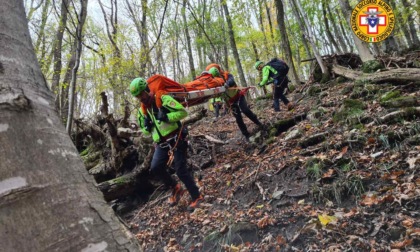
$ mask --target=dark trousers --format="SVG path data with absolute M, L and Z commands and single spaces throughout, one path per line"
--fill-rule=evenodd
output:
M 215 117 L 218 118 L 219 116 L 219 112 L 221 107 L 221 103 L 219 102 L 215 102 L 217 103 L 213 103 L 213 107 L 215 112 Z
M 193 201 L 199 197 L 199 190 L 192 176 L 187 168 L 187 150 L 188 144 L 186 140 L 180 139 L 175 149 L 173 150 L 174 158 L 173 165 L 174 163 L 174 168 L 178 177 L 183 183 L 187 189 Z M 167 171 L 167 163 L 169 159 L 169 147 L 162 147 L 158 144 L 155 149 L 154 155 L 151 164 L 151 172 L 162 180 L 166 186 L 168 186 L 172 188 L 176 186 L 176 182 Z
M 280 111 L 280 105 L 279 98 L 286 106 L 289 102 L 289 101 L 284 94 L 284 90 L 287 88 L 287 84 L 288 80 L 287 76 L 285 76 L 274 81 L 273 86 L 274 90 L 273 99 L 273 106 L 275 111 Z
M 251 111 L 247 104 L 245 97 L 246 96 L 241 96 L 238 101 L 231 105 L 232 110 L 233 114 L 234 115 L 238 126 L 244 136 L 249 137 L 249 133 L 245 124 L 242 117 L 241 112 L 245 114 L 251 121 L 258 125 L 262 125 L 255 114 Z

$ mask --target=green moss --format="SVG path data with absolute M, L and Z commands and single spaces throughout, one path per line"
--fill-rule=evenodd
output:
M 380 61 L 374 60 L 369 60 L 371 61 L 364 62 L 362 66 L 362 71 L 365 73 L 372 73 L 377 71 L 378 70 L 383 68 L 383 66 Z
M 116 184 L 123 184 L 127 183 L 127 181 L 126 177 L 122 176 L 120 177 L 116 177 L 118 178 L 113 179 L 113 183 Z
M 308 91 L 307 91 L 310 96 L 313 96 L 321 92 L 321 90 L 320 86 L 312 86 L 310 87 L 309 87 Z
M 88 145 L 90 146 L 86 146 L 88 147 L 80 153 L 80 157 L 81 155 L 82 157 L 88 155 L 92 148 L 92 145 Z
M 337 82 L 340 83 L 342 83 L 348 80 L 344 77 L 342 76 L 340 76 L 337 78 Z
M 357 117 L 363 114 L 363 110 L 359 109 L 346 109 L 336 113 L 333 117 L 333 121 L 336 123 L 341 121 L 348 120 L 346 119 Z
M 361 110 L 366 109 L 366 106 L 362 101 L 354 99 L 347 99 L 343 101 L 344 108 L 347 109 L 354 110 L 352 109 L 357 109 Z
M 291 93 L 292 92 L 296 90 L 296 89 L 295 85 L 290 85 L 292 84 L 288 85 L 288 87 Z
M 387 92 L 380 97 L 380 103 L 382 103 L 398 97 L 401 95 L 401 92 L 397 90 L 393 90 L 395 91 L 391 91 Z

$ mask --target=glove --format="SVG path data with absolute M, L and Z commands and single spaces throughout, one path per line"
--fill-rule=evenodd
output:
M 157 119 L 164 122 L 169 122 L 169 117 L 168 119 L 167 113 L 160 109 L 157 116 Z
M 265 85 L 261 85 L 261 83 L 258 83 L 259 88 L 260 87 L 263 87 Z
M 224 86 L 226 89 L 229 89 L 230 87 L 228 83 L 225 83 Z
M 150 132 L 153 126 L 153 124 L 152 120 L 148 117 L 144 117 L 144 126 L 147 132 L 148 131 Z

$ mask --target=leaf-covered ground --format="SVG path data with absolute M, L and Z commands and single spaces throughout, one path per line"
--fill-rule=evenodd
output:
M 295 101 L 300 100 L 294 110 L 288 112 L 283 105 L 281 113 L 275 113 L 271 107 L 272 99 L 248 101 L 254 110 L 273 135 L 273 127 L 281 128 L 282 133 L 270 138 L 270 132 L 260 132 L 247 117 L 245 121 L 253 135 L 250 143 L 243 139 L 232 115 L 226 115 L 214 121 L 212 114 L 190 127 L 192 145 L 199 138 L 207 144 L 203 149 L 203 156 L 212 155 L 213 164 L 200 171 L 195 168 L 195 176 L 203 178 L 198 182 L 205 201 L 193 214 L 187 211 L 189 196 L 185 194 L 178 206 L 171 208 L 166 204 L 170 191 L 157 190 L 146 204 L 140 206 L 125 218 L 127 223 L 146 251 L 420 251 L 420 100 L 420 85 L 413 83 L 404 85 L 357 83 L 332 81 L 322 85 L 314 85 L 300 93 L 293 92 L 287 96 Z M 296 125 L 282 126 L 281 120 L 295 117 L 297 115 L 305 115 L 303 120 L 296 121 Z M 201 138 L 206 135 L 225 142 L 221 144 Z M 400 100 L 412 100 L 408 103 L 401 105 Z

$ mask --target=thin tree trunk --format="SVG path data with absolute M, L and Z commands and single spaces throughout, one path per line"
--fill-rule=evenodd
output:
M 234 35 L 233 26 L 229 12 L 227 5 L 225 1 L 226 0 L 221 0 L 221 3 L 224 10 L 225 15 L 228 28 L 228 33 L 231 46 L 232 53 L 235 60 L 236 66 L 239 76 L 240 82 L 240 86 L 246 87 L 247 85 L 246 81 L 242 67 L 240 60 L 239 54 L 237 48 L 235 39 Z
M 281 34 L 282 48 L 284 50 L 282 50 L 285 54 L 285 60 L 287 64 L 288 64 L 290 69 L 289 71 L 291 79 L 291 80 L 294 86 L 300 83 L 294 64 L 291 50 L 289 41 L 288 36 L 286 32 L 286 28 L 284 20 L 285 18 L 284 13 L 283 4 L 281 0 L 276 0 L 275 2 L 277 10 L 277 17 L 278 27 Z
M 331 21 L 332 26 L 335 34 L 336 35 L 335 38 L 338 42 L 340 44 L 341 50 L 343 53 L 348 52 L 346 44 L 344 40 L 344 35 L 342 34 L 337 26 L 337 24 L 331 12 L 331 9 L 329 5 L 327 3 L 327 9 L 328 17 Z
M 59 91 L 60 93 L 59 86 L 60 81 L 62 66 L 62 47 L 63 37 L 65 29 L 67 22 L 68 12 L 68 8 L 69 0 L 62 0 L 61 2 L 60 19 L 58 28 L 56 33 L 56 37 L 53 44 L 53 56 L 54 60 L 53 69 L 53 74 L 52 79 L 51 88 L 55 96 L 55 100 L 56 108 L 60 110 L 59 101 Z
M 350 38 L 346 35 L 353 32 L 352 31 L 348 29 L 346 29 L 341 21 L 341 17 L 338 22 L 342 33 L 345 40 L 349 48 L 349 50 L 352 54 L 354 50 L 353 46 L 354 44 L 354 42 L 353 44 Z M 343 16 L 338 8 L 336 8 L 336 13 L 339 17 Z
M 276 41 L 274 35 L 275 32 L 274 31 L 271 18 L 270 9 L 268 5 L 267 0 L 262 0 L 264 1 L 266 13 L 269 24 L 270 32 L 273 48 L 273 52 L 276 56 L 277 54 L 277 49 L 275 45 L 276 45 Z
M 268 48 L 268 43 L 266 34 L 264 26 L 263 17 L 263 9 L 262 5 L 261 0 L 257 0 L 258 8 L 257 16 L 259 23 L 258 21 L 261 30 L 263 34 L 263 38 L 265 49 L 265 51 L 269 51 Z M 275 52 L 276 51 L 272 52 L 275 53 Z M 264 9 L 265 11 L 265 6 Z
M 312 52 L 313 50 L 316 59 L 323 75 L 323 79 L 329 79 L 329 74 L 328 69 L 324 62 L 314 41 L 314 39 L 312 33 L 311 28 L 307 19 L 305 17 L 304 20 L 306 25 L 306 29 L 305 29 L 308 40 L 312 47 Z M 301 0 L 293 0 L 303 17 L 304 13 L 302 6 L 299 1 Z
M 187 48 L 188 60 L 189 58 L 190 73 L 191 79 L 194 79 L 196 75 L 195 70 L 194 64 L 193 55 L 191 44 L 191 39 L 188 28 L 188 24 L 186 16 L 186 8 L 187 0 L 183 0 L 183 7 L 181 11 L 184 23 L 184 31 L 186 39 Z
M 408 24 L 410 32 L 413 45 L 413 46 L 418 47 L 420 47 L 420 43 L 419 38 L 417 34 L 417 29 L 415 28 L 415 24 L 416 22 L 413 21 L 413 17 L 411 12 L 410 14 L 411 4 L 406 0 L 401 0 L 402 3 L 404 7 L 403 10 L 404 16 L 408 17 L 407 18 L 407 20 L 406 24 Z M 420 14 L 418 11 L 417 13 L 417 27 L 419 24 L 419 19 L 418 17 Z
M 329 24 L 327 16 L 327 8 L 329 8 L 329 7 L 326 1 L 328 0 L 322 0 L 322 6 L 323 20 L 325 28 L 325 32 L 329 40 L 332 44 L 337 52 L 341 54 L 342 52 L 336 41 L 336 37 L 333 36 L 330 30 Z
M 43 69 L 46 62 L 44 61 L 46 52 L 45 51 L 45 28 L 48 18 L 50 4 L 50 0 L 45 0 L 45 2 L 42 10 L 41 19 L 41 23 L 38 34 L 38 37 L 35 44 L 35 52 L 41 55 L 40 59 L 43 59 L 40 61 L 41 67 L 41 69 Z M 40 52 L 39 52 L 41 44 L 43 44 L 42 48 L 44 49 Z
M 298 21 L 300 28 L 299 32 L 301 35 L 301 40 L 303 44 L 308 58 L 313 58 L 313 57 L 312 53 L 308 44 L 308 41 L 305 35 L 305 25 L 302 20 L 304 20 L 303 19 L 300 14 L 294 1 L 292 1 L 290 2 L 291 8 L 292 10 L 296 20 Z
M 38 64 L 31 41 L 22 1 L 0 0 L 0 53 L 1 64 L 0 81 L 0 135 L 0 218 L 1 228 L 0 237 L 1 251 L 141 251 L 135 238 L 129 236 L 129 232 L 115 215 L 113 211 L 105 202 L 102 195 L 94 186 L 93 178 L 89 176 L 77 151 L 70 138 L 66 133 L 54 108 L 53 96 L 48 89 Z
M 69 92 L 69 109 L 67 121 L 66 130 L 69 135 L 71 134 L 73 118 L 74 108 L 75 92 L 76 88 L 77 72 L 79 67 L 82 50 L 83 31 L 83 27 L 86 19 L 87 13 L 87 6 L 88 0 L 80 0 L 81 7 L 80 8 L 80 12 L 77 16 L 78 21 L 76 31 L 76 36 L 75 40 L 77 41 L 76 43 L 75 60 L 75 64 L 72 70 L 71 77 L 70 87 Z

